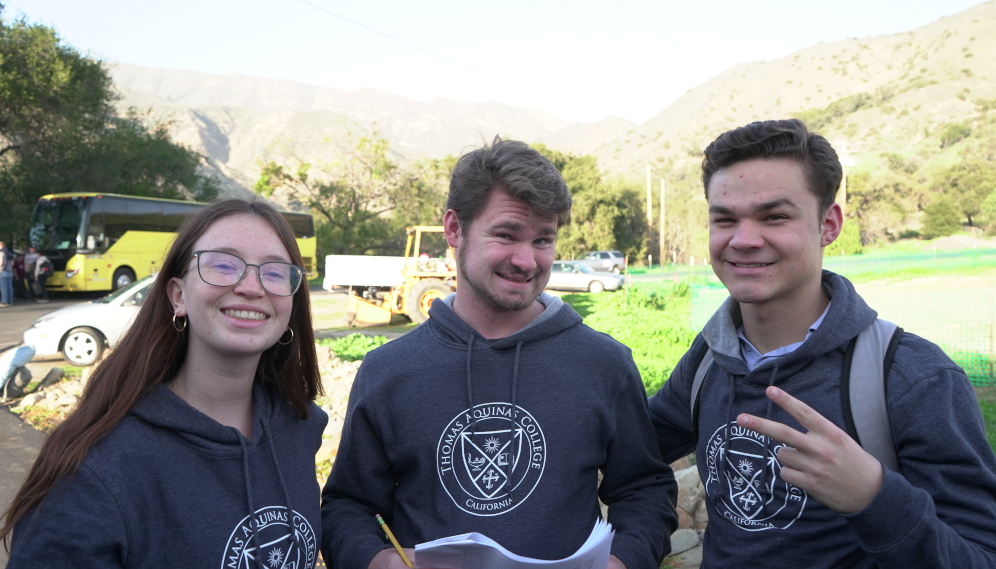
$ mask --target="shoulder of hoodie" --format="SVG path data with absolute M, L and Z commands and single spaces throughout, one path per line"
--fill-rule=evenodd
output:
M 952 375 L 960 376 L 967 382 L 967 377 L 963 369 L 950 359 L 938 345 L 909 332 L 904 332 L 897 347 L 890 370 L 889 399 L 898 398 L 919 383 L 936 379 L 948 381 Z

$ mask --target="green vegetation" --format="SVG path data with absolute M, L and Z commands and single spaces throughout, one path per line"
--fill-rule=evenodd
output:
M 362 360 L 368 352 L 386 343 L 389 340 L 383 336 L 371 336 L 355 333 L 344 337 L 338 338 L 321 339 L 316 342 L 321 346 L 329 347 L 336 355 L 339 359 L 346 361 L 355 361 Z
M 354 254 L 403 255 L 406 242 L 405 228 L 409 226 L 439 224 L 443 217 L 448 177 L 455 159 L 418 161 L 403 165 L 394 162 L 387 142 L 376 131 L 368 136 L 356 135 L 352 127 L 344 125 L 341 131 L 332 134 L 327 141 L 329 160 L 314 164 L 299 161 L 289 148 L 278 161 L 272 160 L 264 164 L 261 175 L 254 187 L 255 192 L 267 198 L 277 196 L 290 202 L 306 205 L 315 217 L 320 266 L 326 254 Z M 441 254 L 446 248 L 441 239 L 438 251 L 428 251 L 432 255 Z
M 577 156 L 556 151 L 542 144 L 535 144 L 531 146 L 548 158 L 561 173 L 573 196 L 572 223 L 559 231 L 556 245 L 558 258 L 572 259 L 591 250 L 619 250 L 632 259 L 643 259 L 646 255 L 646 216 L 644 203 L 636 186 L 618 179 L 604 181 L 598 167 L 596 157 L 588 155 Z
M 952 235 L 961 229 L 961 225 L 960 221 L 961 215 L 956 205 L 951 199 L 941 196 L 924 209 L 924 221 L 922 235 L 928 239 Z
M 110 76 L 101 61 L 81 54 L 63 42 L 52 28 L 28 23 L 23 18 L 10 22 L 0 21 L 0 202 L 0 237 L 17 244 L 25 233 L 33 205 L 41 195 L 59 192 L 90 191 L 176 198 L 210 199 L 218 193 L 215 181 L 196 173 L 203 158 L 188 149 L 170 142 L 167 135 L 168 124 L 146 125 L 146 117 L 132 111 L 119 115 L 111 105 L 116 99 Z
M 832 256 L 844 254 L 860 254 L 864 253 L 864 247 L 861 241 L 860 230 L 856 222 L 851 220 L 845 220 L 840 234 L 836 240 L 828 246 L 824 248 L 824 256 Z
M 690 346 L 697 334 L 688 327 L 688 318 L 690 307 L 690 288 L 684 283 L 676 285 L 667 284 L 654 287 L 632 287 L 625 293 L 619 292 L 612 294 L 582 294 L 564 295 L 563 300 L 574 307 L 585 320 L 586 324 L 597 330 L 608 334 L 631 349 L 648 395 L 655 393 L 663 385 L 678 362 Z
M 996 451 L 996 400 L 990 399 L 985 399 L 981 397 L 979 403 L 983 418 L 987 435 L 987 439 L 991 447 Z

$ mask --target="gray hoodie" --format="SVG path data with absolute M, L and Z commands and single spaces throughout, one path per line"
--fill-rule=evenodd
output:
M 782 444 L 735 425 L 738 413 L 751 413 L 805 431 L 791 416 L 765 397 L 766 386 L 775 385 L 804 402 L 844 430 L 840 382 L 846 344 L 876 318 L 876 312 L 867 306 L 847 279 L 824 270 L 823 285 L 832 302 L 820 328 L 794 352 L 763 363 L 750 372 L 741 356 L 736 330 L 742 321 L 739 304 L 730 300 L 719 309 L 650 404 L 662 454 L 668 461 L 694 450 L 701 478 L 705 482 L 710 521 L 705 537 L 704 567 L 756 566 L 770 568 L 883 568 L 996 567 L 996 458 L 988 444 L 978 402 L 964 372 L 935 345 L 910 333 L 902 335 L 886 385 L 889 414 L 900 463 L 900 472 L 885 471 L 882 489 L 870 505 L 853 515 L 838 514 L 780 478 L 781 465 L 775 455 Z M 708 344 L 716 360 L 703 382 L 697 424 L 693 425 L 689 406 L 691 381 Z
M 334 468 L 323 493 L 323 556 L 336 569 L 365 569 L 376 553 L 389 546 L 373 515 L 382 514 L 403 547 L 462 533 L 481 532 L 518 555 L 550 560 L 568 557 L 583 544 L 600 514 L 598 498 L 610 506 L 608 518 L 616 531 L 611 551 L 631 569 L 656 569 L 669 547 L 668 537 L 678 524 L 672 504 L 677 492 L 672 472 L 658 454 L 644 389 L 628 348 L 582 324 L 582 318 L 567 304 L 551 302 L 541 319 L 509 337 L 490 342 L 462 321 L 445 302 L 434 302 L 430 319 L 408 334 L 367 354 L 353 385 L 342 438 Z M 598 488 L 599 470 L 604 479 Z

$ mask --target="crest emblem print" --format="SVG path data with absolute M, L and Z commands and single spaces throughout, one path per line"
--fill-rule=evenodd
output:
M 437 449 L 437 471 L 442 485 L 457 507 L 466 512 L 482 516 L 500 515 L 512 509 L 529 497 L 541 478 L 545 466 L 546 446 L 542 430 L 533 417 L 521 407 L 517 407 L 513 417 L 512 407 L 508 403 L 495 402 L 477 405 L 472 409 L 463 411 L 451 420 L 442 434 Z
M 739 426 L 735 421 L 728 426 L 720 426 L 709 439 L 706 446 L 708 476 L 704 486 L 708 495 L 718 495 L 716 507 L 724 518 L 747 531 L 758 531 L 789 528 L 802 514 L 808 500 L 808 493 L 783 481 L 780 475 L 782 466 L 777 459 L 777 451 L 784 445 L 773 443 L 769 438 Z
M 258 558 L 264 567 L 288 569 L 304 569 L 314 567 L 317 555 L 317 546 L 316 537 L 308 520 L 297 512 L 281 506 L 269 506 L 257 510 L 253 516 L 247 516 L 240 521 L 232 533 L 226 545 L 220 569 L 256 569 Z M 255 529 L 257 539 L 253 540 L 252 533 Z

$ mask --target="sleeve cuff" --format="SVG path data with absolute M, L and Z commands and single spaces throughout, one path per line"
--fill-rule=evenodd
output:
M 860 512 L 842 515 L 855 532 L 863 548 L 870 553 L 892 549 L 914 536 L 924 517 L 932 507 L 932 500 L 925 491 L 913 487 L 899 474 L 884 467 L 882 487 L 871 503 Z

